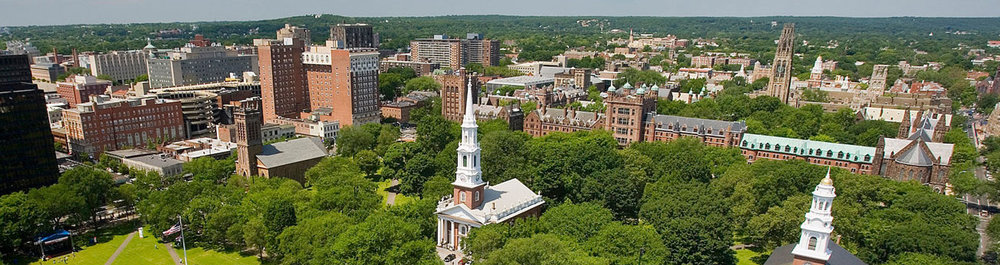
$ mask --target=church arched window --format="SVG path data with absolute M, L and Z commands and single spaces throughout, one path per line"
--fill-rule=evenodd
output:
M 462 166 L 465 167 L 467 167 L 468 163 L 468 156 L 464 156 L 462 157 L 463 161 Z
M 466 199 L 466 195 L 465 192 L 460 192 L 460 202 L 463 202 L 464 203 Z
M 480 193 L 479 191 L 475 191 L 474 196 L 474 201 L 479 201 L 480 199 Z
M 810 237 L 808 243 L 808 250 L 815 250 L 817 246 L 818 240 L 816 237 Z

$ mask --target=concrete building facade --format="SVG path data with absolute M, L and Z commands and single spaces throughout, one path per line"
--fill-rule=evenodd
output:
M 147 60 L 147 70 L 151 87 L 155 88 L 218 82 L 224 81 L 233 74 L 241 74 L 245 72 L 251 72 L 258 73 L 258 58 L 252 55 L 244 56 L 239 55 L 234 51 L 230 51 L 221 46 L 207 46 L 203 47 L 189 45 L 187 46 Z
M 96 76 L 103 75 L 107 75 L 111 77 L 113 81 L 120 83 L 126 83 L 131 80 L 133 80 L 142 75 L 148 74 L 147 65 L 147 60 L 149 56 L 146 52 L 140 51 L 113 51 L 108 53 L 89 55 L 91 75 Z

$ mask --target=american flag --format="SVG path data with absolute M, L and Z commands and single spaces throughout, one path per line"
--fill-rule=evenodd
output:
M 169 229 L 165 231 L 162 233 L 164 237 L 166 237 L 178 232 L 182 229 L 181 228 L 179 225 L 174 225 Z

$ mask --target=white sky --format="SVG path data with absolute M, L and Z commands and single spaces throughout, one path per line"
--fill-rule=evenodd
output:
M 495 1 L 469 0 L 0 0 L 0 26 L 106 23 L 179 22 L 268 19 L 320 13 L 350 16 L 428 16 L 482 14 L 566 16 L 742 16 L 839 16 L 862 17 L 907 16 L 938 17 L 1000 17 L 1000 2 L 996 0 L 682 0 L 502 0 Z

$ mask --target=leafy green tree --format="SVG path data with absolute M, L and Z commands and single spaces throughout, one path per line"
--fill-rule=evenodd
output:
M 417 141 L 423 150 L 429 153 L 434 153 L 441 152 L 444 146 L 453 140 L 457 138 L 460 133 L 457 124 L 447 120 L 440 116 L 434 115 L 436 116 L 426 116 L 421 119 L 417 128 Z
M 22 192 L 16 192 L 6 195 L 0 196 L 0 253 L 12 253 L 15 249 L 32 240 L 32 237 L 42 232 L 42 227 L 45 227 L 49 220 L 45 215 L 44 211 L 32 204 L 27 194 Z
M 905 253 L 894 256 L 885 265 L 900 265 L 915 264 L 938 265 L 947 265 L 964 264 L 945 257 L 933 255 L 919 253 Z
M 346 156 L 352 156 L 363 150 L 371 150 L 375 147 L 376 141 L 376 136 L 360 127 L 354 126 L 343 126 L 338 134 L 336 143 L 338 154 Z
M 441 85 L 431 77 L 425 76 L 411 79 L 405 83 L 405 86 L 403 90 L 403 94 L 407 94 L 413 91 L 436 91 L 440 89 Z
M 547 210 L 541 217 L 542 222 L 550 233 L 566 237 L 577 242 L 583 242 L 598 233 L 604 225 L 611 223 L 613 216 L 611 212 L 598 204 L 592 203 L 587 203 L 575 204 L 568 202 Z
M 418 153 L 411 159 L 407 160 L 404 168 L 405 172 L 400 180 L 400 191 L 405 194 L 413 194 L 420 195 L 422 191 L 425 182 L 433 176 L 436 170 L 435 166 L 431 158 L 427 155 L 423 153 Z
M 773 249 L 785 244 L 797 242 L 800 236 L 798 227 L 801 223 L 803 214 L 808 211 L 813 197 L 804 194 L 789 197 L 781 206 L 773 206 L 768 209 L 766 213 L 752 217 L 747 225 L 748 237 L 749 242 L 757 246 L 767 249 Z
M 218 183 L 224 183 L 225 179 L 229 177 L 235 170 L 235 159 L 229 159 L 217 160 L 210 157 L 202 157 L 183 164 L 183 171 L 187 174 L 191 174 L 193 179 L 198 180 L 210 181 Z
M 584 245 L 588 252 L 593 256 L 604 258 L 608 260 L 613 264 L 654 264 L 664 260 L 667 250 L 660 236 L 653 227 L 646 225 L 624 225 L 617 223 L 610 223 L 605 225 L 597 234 L 589 239 Z
M 328 250 L 332 252 L 331 259 L 321 261 L 327 264 L 340 264 L 344 263 L 357 264 L 432 264 L 440 262 L 435 251 L 434 242 L 420 235 L 420 226 L 403 218 L 389 214 L 379 213 L 370 216 L 362 222 L 349 228 L 338 236 L 335 240 L 332 248 Z
M 588 256 L 586 252 L 582 251 L 576 244 L 562 240 L 558 236 L 547 234 L 540 234 L 527 238 L 521 238 L 510 240 L 502 248 L 492 252 L 483 263 L 488 265 L 499 264 L 513 264 L 530 265 L 553 264 L 607 264 L 607 260 Z
M 424 182 L 422 194 L 421 194 L 423 198 L 436 199 L 442 198 L 442 197 L 453 193 L 453 189 L 452 180 L 448 178 L 438 175 L 440 176 L 435 176 Z
M 705 184 L 694 182 L 679 183 L 665 179 L 661 179 L 647 188 L 640 213 L 640 217 L 654 227 L 661 235 L 668 254 L 665 259 L 682 264 L 735 264 L 736 260 L 733 251 L 729 248 L 733 241 L 733 233 L 729 217 L 729 208 L 723 200 L 719 200 L 720 196 L 713 191 Z
M 105 206 L 109 201 L 108 199 L 112 193 L 112 189 L 114 184 L 111 175 L 105 171 L 89 167 L 76 167 L 62 174 L 59 179 L 58 182 L 66 186 L 72 192 L 83 198 L 83 202 L 86 206 L 87 212 L 85 216 L 91 219 L 91 221 L 96 221 L 96 213 L 100 207 Z
M 354 160 L 358 165 L 362 172 L 363 172 L 368 176 L 373 176 L 381 166 L 381 162 L 378 156 L 375 152 L 367 150 L 363 150 L 354 155 Z

